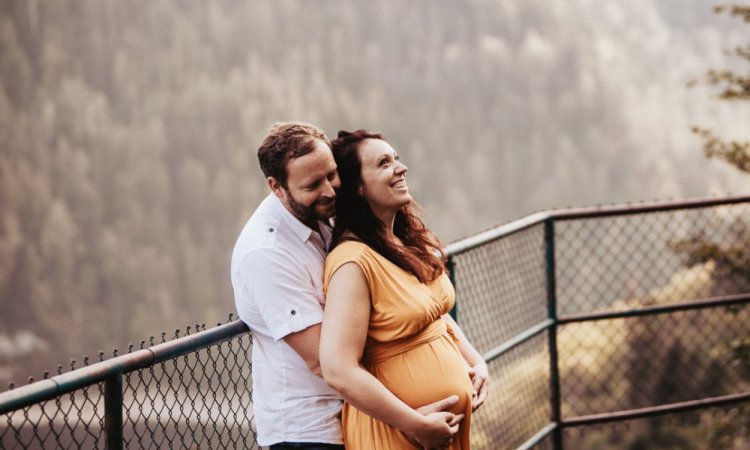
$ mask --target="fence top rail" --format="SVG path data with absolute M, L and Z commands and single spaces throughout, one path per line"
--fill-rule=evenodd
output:
M 470 250 L 487 243 L 532 227 L 548 221 L 559 221 L 639 214 L 653 212 L 662 212 L 676 210 L 702 208 L 743 203 L 750 203 L 750 195 L 687 199 L 683 200 L 656 201 L 626 204 L 553 210 L 538 212 L 446 245 L 445 252 L 448 256 L 453 256 Z
M 187 354 L 221 342 L 249 331 L 246 325 L 239 320 L 235 321 L 133 352 L 106 360 L 59 375 L 0 393 L 0 414 L 4 414 L 35 403 L 50 399 L 105 380 L 115 375 L 127 373 L 159 363 L 175 357 Z

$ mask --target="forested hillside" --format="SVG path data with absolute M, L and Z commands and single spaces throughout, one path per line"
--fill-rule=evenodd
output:
M 429 213 L 425 220 L 447 241 L 540 209 L 742 190 L 742 179 L 716 163 L 703 162 L 688 128 L 694 123 L 709 124 L 730 135 L 747 125 L 750 113 L 711 101 L 707 94 L 685 88 L 687 82 L 723 60 L 721 49 L 739 41 L 740 29 L 712 12 L 702 0 L 571 1 L 519 0 L 318 1 L 284 0 L 222 1 L 0 0 L 0 381 L 21 380 L 70 357 L 118 346 L 190 323 L 224 321 L 233 304 L 227 264 L 237 231 L 267 190 L 254 156 L 264 131 L 276 119 L 302 119 L 322 126 L 332 136 L 341 128 L 368 128 L 383 131 L 410 167 L 410 186 Z

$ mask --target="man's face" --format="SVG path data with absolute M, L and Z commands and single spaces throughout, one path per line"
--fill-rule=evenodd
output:
M 335 191 L 340 185 L 335 161 L 328 145 L 321 141 L 315 140 L 315 150 L 307 154 L 290 160 L 287 164 L 287 187 L 282 186 L 269 180 L 271 187 L 287 209 L 296 217 L 311 228 L 317 230 L 317 220 L 326 220 L 334 215 L 335 209 Z

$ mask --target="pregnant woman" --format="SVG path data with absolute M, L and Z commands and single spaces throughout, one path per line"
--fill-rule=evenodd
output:
M 379 133 L 358 130 L 354 132 L 341 131 L 332 144 L 341 182 L 337 196 L 333 248 L 326 261 L 324 284 L 326 299 L 320 346 L 320 363 L 325 380 L 342 394 L 346 402 L 341 416 L 346 450 L 435 448 L 468 449 L 471 412 L 482 404 L 487 394 L 487 365 L 447 314 L 454 304 L 454 290 L 448 278 L 440 243 L 414 214 L 412 200 L 405 178 L 407 169 L 394 150 Z M 415 408 L 454 395 L 459 399 L 448 412 L 426 415 L 419 414 Z

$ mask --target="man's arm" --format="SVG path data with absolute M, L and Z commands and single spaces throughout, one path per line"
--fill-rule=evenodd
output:
M 321 325 L 323 313 L 317 294 L 308 277 L 305 267 L 285 253 L 269 249 L 259 249 L 246 255 L 240 263 L 244 284 L 248 297 L 253 299 L 260 315 L 267 328 L 271 338 L 278 341 L 282 340 L 294 350 L 303 360 L 311 371 L 321 377 L 319 361 L 319 345 Z
M 310 370 L 318 376 L 322 377 L 319 360 L 319 348 L 321 324 L 319 323 L 298 332 L 292 333 L 282 338 L 304 361 Z

